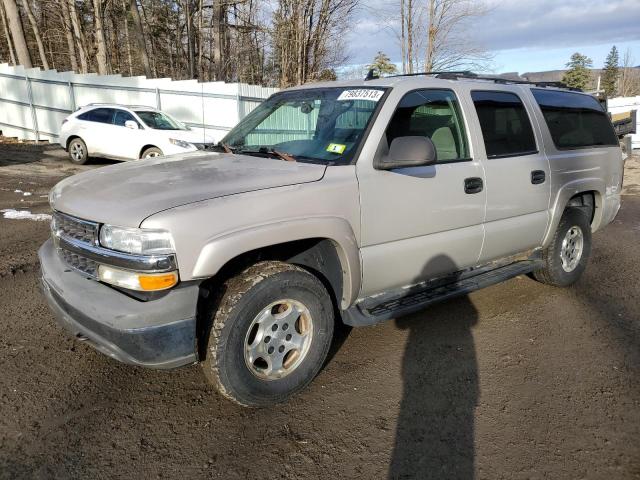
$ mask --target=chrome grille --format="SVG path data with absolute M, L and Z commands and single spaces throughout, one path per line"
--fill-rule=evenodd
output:
M 52 227 L 55 235 L 65 237 L 94 245 L 98 244 L 98 224 L 96 223 L 83 220 L 59 213 L 60 212 L 54 212 Z
M 96 262 L 87 258 L 64 249 L 60 249 L 59 252 L 65 262 L 71 267 L 92 277 L 97 277 L 97 270 L 98 266 Z

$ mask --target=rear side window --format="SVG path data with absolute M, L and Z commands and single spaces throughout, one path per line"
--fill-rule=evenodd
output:
M 464 126 L 457 98 L 451 90 L 437 90 L 422 90 L 411 92 L 405 95 L 399 104 L 387 128 L 386 135 L 389 147 L 395 138 L 406 136 L 424 136 L 430 138 L 436 148 L 438 163 L 465 160 L 469 160 L 469 156 Z
M 82 120 L 91 121 L 101 123 L 112 123 L 114 109 L 108 108 L 96 108 L 80 115 L 78 118 Z
M 518 95 L 509 92 L 491 91 L 473 91 L 471 95 L 477 112 L 483 136 L 487 157 L 494 158 L 525 155 L 537 152 L 534 134 L 526 109 Z
M 598 101 L 592 96 L 578 93 L 536 89 L 531 89 L 532 93 L 540 107 L 555 145 L 559 149 L 573 149 L 597 146 L 618 146 L 618 141 L 608 116 Z

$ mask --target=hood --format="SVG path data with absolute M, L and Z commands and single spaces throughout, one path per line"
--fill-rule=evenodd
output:
M 323 176 L 327 166 L 240 155 L 200 152 L 136 161 L 99 168 L 70 177 L 57 184 L 52 191 L 50 198 L 54 209 L 80 218 L 127 227 L 137 227 L 148 216 L 170 208 L 214 198 L 264 189 L 319 181 Z

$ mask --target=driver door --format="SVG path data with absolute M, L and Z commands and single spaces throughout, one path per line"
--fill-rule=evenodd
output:
M 394 138 L 405 136 L 425 136 L 430 138 L 436 148 L 438 160 L 436 165 L 396 169 L 388 171 L 375 169 L 375 163 L 357 162 L 357 173 L 361 198 L 361 225 L 363 277 L 362 297 L 389 291 L 454 272 L 477 264 L 483 242 L 486 195 L 483 169 L 480 163 L 471 158 L 466 125 L 458 98 L 452 90 L 440 89 L 426 89 L 409 92 L 402 98 L 382 138 L 376 155 L 386 155 Z

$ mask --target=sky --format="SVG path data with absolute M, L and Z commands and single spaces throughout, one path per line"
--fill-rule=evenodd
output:
M 597 69 L 603 65 L 606 56 L 614 43 L 622 53 L 628 48 L 635 60 L 635 65 L 640 65 L 640 0 L 484 0 L 488 13 L 469 24 L 466 33 L 470 42 L 480 44 L 494 56 L 489 71 L 493 73 L 538 71 L 563 69 L 572 53 L 577 51 L 590 57 Z M 401 62 L 400 46 L 392 27 L 399 25 L 392 19 L 400 0 L 362 0 L 362 6 L 356 15 L 354 25 L 346 40 L 350 55 L 349 64 L 368 64 L 378 51 L 384 51 L 396 64 Z

